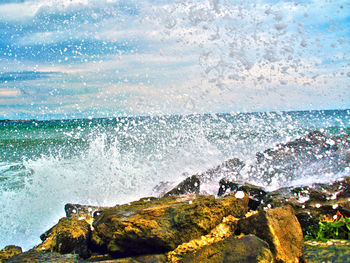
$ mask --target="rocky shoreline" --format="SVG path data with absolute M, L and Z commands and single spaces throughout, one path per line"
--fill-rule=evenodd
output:
M 69 204 L 65 205 L 66 217 L 60 219 L 58 223 L 41 236 L 42 243 L 23 254 L 21 247 L 9 246 L 0 251 L 0 262 L 118 262 L 122 263 L 141 262 L 147 263 L 188 262 L 321 262 L 313 255 L 322 248 L 322 243 L 303 243 L 307 239 L 317 239 L 320 223 L 326 220 L 334 222 L 338 220 L 350 217 L 350 177 L 346 176 L 329 184 L 315 184 L 308 186 L 288 187 L 269 192 L 260 187 L 244 183 L 240 174 L 247 166 L 238 159 L 230 159 L 221 165 L 202 174 L 189 177 L 172 189 L 166 191 L 159 197 L 147 197 L 131 203 L 109 207 L 86 206 L 79 204 Z M 281 173 L 292 179 L 295 172 L 308 166 L 316 166 L 330 172 L 348 171 L 350 157 L 349 134 L 339 137 L 328 137 L 316 131 L 304 137 L 257 154 L 256 162 L 248 167 L 249 171 L 263 177 L 271 177 L 272 173 Z M 217 196 L 202 194 L 201 186 L 209 182 L 215 177 L 219 178 Z M 342 251 L 339 260 L 350 258 L 350 248 L 343 243 L 332 242 L 333 251 Z M 350 238 L 350 225 L 346 220 L 343 236 Z M 339 245 L 341 249 L 333 249 Z

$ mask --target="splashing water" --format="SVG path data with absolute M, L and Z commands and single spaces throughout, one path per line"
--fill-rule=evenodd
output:
M 258 114 L 173 116 L 106 119 L 100 120 L 50 121 L 29 123 L 6 123 L 1 126 L 2 134 L 7 134 L 5 130 L 17 130 L 17 132 L 1 137 L 1 145 L 4 150 L 1 157 L 1 215 L 0 219 L 1 235 L 8 237 L 0 245 L 5 245 L 10 243 L 22 245 L 27 249 L 39 242 L 39 236 L 64 215 L 63 208 L 66 203 L 76 203 L 96 205 L 111 205 L 128 202 L 144 196 L 160 194 L 152 190 L 158 183 L 168 181 L 176 183 L 189 175 L 204 172 L 229 158 L 237 157 L 247 163 L 254 159 L 256 152 L 264 150 L 278 142 L 284 142 L 317 128 L 329 134 L 343 134 L 349 127 L 349 111 L 336 111 L 334 112 L 307 112 Z M 285 180 L 277 180 L 274 187 L 284 186 Z M 316 182 L 318 177 L 310 178 L 310 182 Z M 46 134 L 38 142 L 39 134 Z M 254 182 L 253 178 L 246 178 L 249 182 Z M 327 175 L 334 179 L 337 175 Z

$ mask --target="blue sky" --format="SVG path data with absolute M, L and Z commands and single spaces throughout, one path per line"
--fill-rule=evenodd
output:
M 184 114 L 193 113 L 350 108 L 350 1 L 273 1 L 197 0 L 179 1 L 65 0 L 0 0 L 0 119 L 40 118 L 44 119 L 96 117 L 108 117 L 122 115 L 171 114 Z

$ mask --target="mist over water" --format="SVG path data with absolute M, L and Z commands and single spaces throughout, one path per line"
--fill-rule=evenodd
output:
M 64 204 L 69 203 L 100 205 L 112 205 L 129 202 L 141 197 L 160 194 L 154 187 L 169 182 L 171 186 L 194 174 L 200 174 L 230 158 L 238 158 L 248 166 L 255 161 L 256 153 L 305 135 L 316 129 L 329 136 L 349 134 L 350 125 L 350 110 L 280 112 L 286 110 L 347 108 L 349 95 L 349 78 L 348 29 L 341 24 L 347 19 L 348 4 L 338 4 L 334 1 L 231 1 L 227 0 L 151 1 L 68 1 L 35 1 L 13 1 L 0 9 L 0 18 L 6 28 L 14 28 L 13 37 L 17 40 L 16 45 L 0 45 L 0 55 L 6 65 L 1 64 L 0 89 L 1 100 L 8 112 L 0 110 L 6 118 L 66 119 L 60 120 L 0 123 L 0 248 L 10 244 L 16 244 L 28 249 L 40 242 L 39 236 L 64 216 Z M 331 181 L 349 174 L 349 168 L 339 171 L 319 163 L 314 167 L 308 167 L 287 178 L 280 177 L 266 178 L 245 171 L 242 180 L 272 189 L 292 185 Z M 13 10 L 24 3 L 23 16 L 20 20 Z M 208 187 L 202 190 L 210 194 L 216 194 L 217 189 Z M 97 119 L 92 116 L 105 116 L 109 118 Z M 26 35 L 23 28 L 27 28 L 30 35 Z M 242 112 L 268 112 L 266 113 L 238 113 Z

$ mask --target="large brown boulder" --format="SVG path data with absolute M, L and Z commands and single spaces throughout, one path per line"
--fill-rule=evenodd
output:
M 249 235 L 238 237 L 232 235 L 224 240 L 204 247 L 194 253 L 190 253 L 186 255 L 178 261 L 172 261 L 172 263 L 196 263 L 198 262 L 205 263 L 274 263 L 274 257 L 271 251 L 270 251 L 268 243 L 253 235 Z
M 6 246 L 4 249 L 0 250 L 0 263 L 4 262 L 9 259 L 18 254 L 21 254 L 22 252 L 22 248 L 14 245 L 8 245 L 10 246 Z
M 91 233 L 90 229 L 90 225 L 84 220 L 80 220 L 74 217 L 69 218 L 65 217 L 60 219 L 58 223 L 44 234 L 40 238 L 44 241 L 34 249 L 37 251 L 52 252 L 57 252 L 61 254 L 75 253 L 80 255 L 81 257 L 85 258 L 89 257 L 89 251 L 88 247 Z
M 224 217 L 231 215 L 238 217 L 243 217 L 248 209 L 248 198 L 245 194 L 242 199 L 231 195 L 221 198 L 216 198 L 213 196 L 185 195 L 176 197 L 166 197 L 158 199 L 154 198 L 144 198 L 138 201 L 108 209 L 96 214 L 93 225 L 92 240 L 93 246 L 96 250 L 105 251 L 115 257 L 136 256 L 134 255 L 163 253 L 174 249 L 180 244 L 199 237 L 208 233 L 221 222 Z
M 222 241 L 226 239 L 235 233 L 239 219 L 230 215 L 225 217 L 222 222 L 213 229 L 207 235 L 199 237 L 200 238 L 190 240 L 189 242 L 183 243 L 176 248 L 176 249 L 172 251 L 167 254 L 168 262 L 176 263 L 177 262 L 181 262 L 189 255 L 194 255 L 198 251 L 207 246 L 210 246 L 215 243 Z
M 253 234 L 267 242 L 270 246 L 270 248 L 275 257 L 277 262 L 288 262 L 293 263 L 298 262 L 302 262 L 303 254 L 303 236 L 301 228 L 291 206 L 286 206 L 273 209 L 265 210 L 246 218 L 240 220 L 238 224 L 239 231 L 245 234 Z

